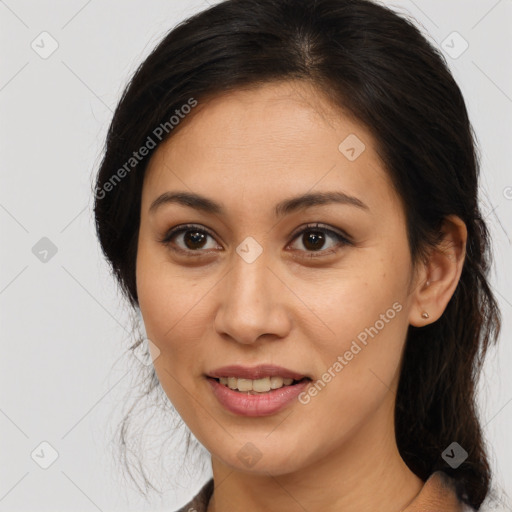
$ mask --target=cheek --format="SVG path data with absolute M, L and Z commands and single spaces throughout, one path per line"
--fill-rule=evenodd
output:
M 192 349 L 194 341 L 199 339 L 195 330 L 198 326 L 197 322 L 191 323 L 187 321 L 189 316 L 197 313 L 198 308 L 205 293 L 198 284 L 200 281 L 184 277 L 187 271 L 181 271 L 165 259 L 165 253 L 150 247 L 141 237 L 139 243 L 136 270 L 137 282 L 137 290 L 140 308 L 143 316 L 148 336 L 158 347 L 163 355 L 167 352 L 185 352 L 185 348 Z M 179 343 L 185 336 L 188 343 Z M 183 332 L 188 329 L 188 333 Z
M 145 276 L 141 281 L 139 300 L 141 310 L 143 315 L 148 337 L 155 343 L 164 355 L 168 355 L 171 363 L 179 358 L 184 357 L 198 349 L 206 324 L 200 317 L 205 314 L 204 306 L 207 301 L 203 288 L 194 283 L 177 278 L 167 279 L 163 274 L 156 276 Z
M 194 406 L 199 398 L 198 391 L 190 385 L 198 369 L 198 356 L 201 352 L 200 343 L 205 322 L 199 321 L 197 315 L 201 313 L 201 307 L 206 298 L 200 282 L 184 277 L 184 273 L 179 274 L 179 269 L 172 265 L 157 251 L 148 248 L 140 241 L 136 268 L 138 298 L 148 337 L 160 350 L 159 357 L 153 361 L 155 371 L 162 387 L 170 401 L 187 424 L 195 425 L 197 421 L 208 421 L 202 417 L 203 412 Z
M 379 340 L 379 347 L 398 348 L 407 327 L 406 303 L 407 293 L 406 273 L 392 267 L 390 262 L 377 264 L 373 261 L 370 266 L 363 263 L 359 268 L 329 273 L 315 283 L 297 280 L 294 284 L 294 292 L 300 297 L 304 297 L 304 301 L 308 308 L 301 317 L 302 327 L 308 331 L 308 336 L 317 345 L 318 353 L 327 355 L 332 362 L 333 354 L 342 354 L 351 347 L 352 341 L 357 340 L 362 347 L 368 346 L 371 339 Z M 330 362 L 324 358 L 324 363 Z
M 358 268 L 345 273 L 342 280 L 339 275 L 325 281 L 321 292 L 311 293 L 312 287 L 307 296 L 316 314 L 330 329 L 322 328 L 322 335 L 309 334 L 324 371 L 319 376 L 314 390 L 310 388 L 308 395 L 301 398 L 303 403 L 320 414 L 323 409 L 331 407 L 341 411 L 351 411 L 351 415 L 336 418 L 336 422 L 340 422 L 348 429 L 379 406 L 392 388 L 399 374 L 401 357 L 408 327 L 407 304 L 407 258 L 395 253 L 394 258 L 375 259 L 371 262 L 360 261 Z M 341 425 L 333 423 L 332 428 L 337 430 Z
M 408 326 L 405 305 L 399 300 L 400 294 L 376 282 L 364 284 L 360 281 L 352 286 L 348 283 L 340 289 L 328 293 L 334 300 L 322 302 L 323 318 L 334 332 L 324 336 L 311 336 L 313 354 L 319 357 L 321 372 L 314 383 L 300 399 L 309 417 L 322 417 L 324 431 L 334 439 L 347 435 L 379 410 L 384 402 L 390 404 L 399 373 L 401 356 Z M 318 423 L 314 421 L 304 423 L 305 435 L 317 435 Z

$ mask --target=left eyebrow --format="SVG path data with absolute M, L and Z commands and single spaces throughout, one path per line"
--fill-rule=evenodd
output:
M 301 209 L 333 203 L 348 205 L 369 211 L 369 207 L 359 199 L 342 192 L 337 191 L 335 192 L 326 192 L 308 193 L 285 200 L 277 204 L 274 211 L 276 217 L 281 217 Z M 206 213 L 221 215 L 224 213 L 224 207 L 213 200 L 199 194 L 179 191 L 181 192 L 166 192 L 157 197 L 152 203 L 149 209 L 149 213 L 154 213 L 158 208 L 165 204 L 174 203 L 200 210 Z
M 275 208 L 275 214 L 277 218 L 291 213 L 300 209 L 304 209 L 309 207 L 334 203 L 354 206 L 361 209 L 369 211 L 369 207 L 358 198 L 347 194 L 343 192 L 336 191 L 334 192 L 327 192 L 309 193 L 289 199 L 277 204 Z

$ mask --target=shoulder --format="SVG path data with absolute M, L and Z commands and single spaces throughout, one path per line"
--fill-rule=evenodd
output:
M 512 512 L 512 507 L 506 504 L 505 496 L 499 496 L 496 490 L 490 493 L 477 511 L 468 505 L 462 503 L 456 497 L 454 483 L 451 477 L 441 471 L 434 472 L 426 483 L 420 494 L 408 508 L 404 512 L 429 509 L 433 506 L 435 510 L 442 511 L 449 511 L 456 510 L 459 512 Z M 212 477 L 203 486 L 193 499 L 175 512 L 206 512 L 209 501 L 213 493 L 214 487 L 214 482 Z
M 440 498 L 444 506 L 447 506 L 446 510 L 457 510 L 459 512 L 512 512 L 512 507 L 506 502 L 508 501 L 503 493 L 499 493 L 497 488 L 491 489 L 481 506 L 476 510 L 459 499 L 456 490 L 455 480 L 443 471 L 435 471 L 427 481 L 420 496 L 424 496 L 427 500 L 431 499 L 436 500 Z M 446 509 L 440 506 L 439 510 L 444 510 Z
M 213 478 L 206 482 L 203 486 L 193 499 L 188 503 L 182 507 L 175 512 L 206 512 L 209 501 L 213 493 L 213 487 L 214 489 Z
M 416 497 L 403 512 L 422 512 L 427 511 L 448 512 L 475 512 L 472 508 L 468 507 L 459 500 L 455 487 L 455 482 L 451 477 L 442 471 L 436 471 L 426 480 L 420 492 Z

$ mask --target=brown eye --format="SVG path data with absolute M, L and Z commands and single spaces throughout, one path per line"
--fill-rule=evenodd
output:
M 214 241 L 213 245 L 208 246 L 208 238 L 213 238 L 213 236 L 206 230 L 193 225 L 188 225 L 171 229 L 160 242 L 174 250 L 191 253 L 195 252 L 197 253 L 206 252 L 210 249 L 216 249 L 217 245 Z
M 308 226 L 297 234 L 294 239 L 300 241 L 305 250 L 297 249 L 301 252 L 309 253 L 310 257 L 324 256 L 331 253 L 336 252 L 336 250 L 346 245 L 350 245 L 351 243 L 347 237 L 328 228 L 322 228 L 320 225 L 316 224 L 312 226 Z M 333 240 L 335 243 L 329 243 L 329 240 Z
M 192 250 L 204 248 L 203 247 L 205 244 L 206 239 L 208 235 L 203 232 L 197 231 L 191 231 L 189 230 L 184 232 L 183 240 L 188 249 Z
M 199 256 L 218 248 L 213 236 L 209 231 L 194 225 L 187 225 L 174 228 L 167 233 L 164 239 L 159 241 L 167 246 L 172 250 L 194 256 Z M 331 229 L 321 227 L 318 223 L 305 228 L 294 236 L 293 239 L 300 241 L 304 249 L 295 247 L 294 250 L 305 253 L 307 257 L 319 257 L 334 253 L 343 246 L 352 244 L 348 237 Z M 212 239 L 212 245 L 208 246 L 208 238 Z
M 325 243 L 326 237 L 323 232 L 317 231 L 307 231 L 302 234 L 302 242 L 304 246 L 309 251 L 314 251 L 321 250 Z

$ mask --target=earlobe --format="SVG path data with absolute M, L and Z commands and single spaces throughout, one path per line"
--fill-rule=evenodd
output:
M 441 228 L 442 237 L 438 245 L 431 249 L 428 260 L 424 265 L 420 285 L 415 289 L 409 321 L 412 326 L 421 327 L 436 321 L 441 317 L 457 286 L 461 275 L 465 259 L 467 235 L 466 224 L 457 216 L 451 215 L 445 218 Z

